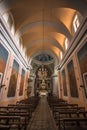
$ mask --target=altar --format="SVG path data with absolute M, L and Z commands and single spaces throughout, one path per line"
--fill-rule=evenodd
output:
M 39 96 L 47 96 L 48 94 L 48 92 L 46 91 L 40 91 L 39 94 Z

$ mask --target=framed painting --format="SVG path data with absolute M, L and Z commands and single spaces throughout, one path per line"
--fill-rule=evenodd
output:
M 0 72 L 0 85 L 1 87 L 2 79 L 3 73 Z

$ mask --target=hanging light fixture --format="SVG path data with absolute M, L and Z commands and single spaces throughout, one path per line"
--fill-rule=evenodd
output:
M 42 43 L 42 63 L 41 70 L 43 81 L 45 77 L 45 72 L 44 59 L 45 61 L 44 55 L 45 57 L 44 52 L 44 8 L 42 11 L 42 27 L 43 25 L 42 30 L 43 34 L 42 32 L 43 37 L 42 35 L 43 38 Z
M 44 64 L 45 60 L 44 47 L 44 8 L 42 11 L 42 55 L 41 53 L 42 60 L 41 67 L 40 67 L 38 72 L 39 76 L 38 74 L 39 77 L 42 81 L 41 86 L 41 90 L 45 90 L 46 88 L 46 82 L 45 81 L 47 77 L 47 70 Z
M 43 37 L 42 44 L 42 65 L 44 65 L 44 8 L 42 11 L 42 39 Z
M 44 8 L 43 10 L 43 38 L 42 51 L 43 60 L 42 61 L 42 77 L 43 75 L 42 84 L 42 89 L 46 89 L 46 85 L 45 81 L 47 77 L 47 71 L 44 65 L 45 58 L 44 49 Z

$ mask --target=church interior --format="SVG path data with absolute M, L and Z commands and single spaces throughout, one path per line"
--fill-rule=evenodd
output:
M 87 130 L 87 0 L 23 0 L 0 0 L 0 130 L 78 130 Z

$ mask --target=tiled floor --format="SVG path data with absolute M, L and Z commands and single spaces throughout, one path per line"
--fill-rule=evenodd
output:
M 46 97 L 42 97 L 36 109 L 35 113 L 32 118 L 27 130 L 56 130 L 57 129 L 53 118 L 49 107 L 47 102 Z

